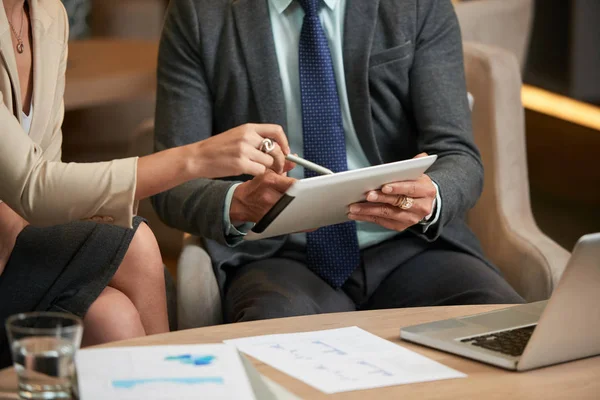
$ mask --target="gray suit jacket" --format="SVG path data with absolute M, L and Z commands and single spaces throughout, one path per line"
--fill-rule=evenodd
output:
M 410 158 L 421 152 L 438 155 L 438 159 L 427 173 L 439 186 L 443 206 L 439 223 L 424 235 L 416 228 L 412 231 L 423 238 L 422 246 L 440 237 L 458 248 L 483 258 L 478 242 L 464 222 L 465 214 L 476 202 L 482 189 L 483 172 L 480 157 L 473 141 L 464 75 L 461 37 L 458 23 L 450 0 L 348 0 L 344 36 L 344 65 L 351 114 L 361 144 L 372 165 Z M 276 123 L 286 127 L 285 106 L 269 16 L 267 0 L 171 0 L 160 46 L 156 119 L 156 150 L 187 144 L 249 122 Z M 231 248 L 225 244 L 223 215 L 225 195 L 233 181 L 198 179 L 154 197 L 153 204 L 160 216 L 171 226 L 204 237 L 219 278 L 223 281 L 222 268 L 235 266 L 273 255 L 285 243 L 285 237 L 247 243 Z

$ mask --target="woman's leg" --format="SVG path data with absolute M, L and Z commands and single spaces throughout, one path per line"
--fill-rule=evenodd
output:
M 84 324 L 84 333 L 82 341 L 82 346 L 87 346 L 114 341 L 128 339 L 143 336 L 146 334 L 137 309 L 128 297 L 124 294 L 116 289 L 107 286 L 100 295 L 89 308 L 83 320 Z
M 125 256 L 120 266 L 109 285 L 126 295 L 137 309 L 146 335 L 169 332 L 167 309 L 166 292 L 164 277 L 164 268 L 159 248 L 154 235 L 149 227 L 145 224 L 140 224 Z

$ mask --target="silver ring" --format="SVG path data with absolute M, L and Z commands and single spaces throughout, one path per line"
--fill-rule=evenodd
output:
M 262 140 L 259 150 L 267 154 L 268 154 L 275 149 L 275 147 L 274 143 L 271 139 L 267 138 Z

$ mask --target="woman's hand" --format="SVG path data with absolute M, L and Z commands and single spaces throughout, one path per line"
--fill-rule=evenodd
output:
M 282 128 L 278 125 L 266 124 L 245 124 L 205 140 L 188 145 L 172 148 L 139 158 L 137 166 L 137 179 L 135 199 L 139 200 L 170 189 L 191 180 L 201 178 L 213 178 L 242 175 L 246 174 L 256 176 L 263 175 L 269 169 L 280 175 L 292 169 L 295 164 L 285 160 L 285 155 L 290 153 L 288 142 Z M 260 150 L 263 140 L 268 138 L 273 141 L 274 149 L 267 154 Z
M 197 148 L 194 159 L 198 176 L 213 178 L 229 176 L 236 176 L 246 174 L 256 176 L 264 174 L 268 168 L 279 174 L 287 171 L 285 157 L 290 151 L 287 139 L 281 126 L 269 124 L 246 124 L 194 144 Z M 275 148 L 267 154 L 260 150 L 262 142 L 266 138 L 274 140 Z

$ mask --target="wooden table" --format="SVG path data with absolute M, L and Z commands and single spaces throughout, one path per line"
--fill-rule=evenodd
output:
M 129 100 L 155 93 L 158 43 L 150 41 L 114 39 L 92 39 L 88 40 L 73 41 L 69 43 L 69 56 L 66 74 L 65 103 L 65 109 L 69 110 L 85 108 L 110 103 Z
M 511 372 L 398 340 L 400 327 L 444 318 L 453 317 L 494 310 L 501 306 L 461 306 L 455 307 L 421 308 L 330 314 L 216 326 L 170 333 L 110 344 L 103 347 L 175 344 L 210 343 L 238 337 L 267 334 L 296 332 L 335 328 L 356 325 L 379 336 L 408 348 L 467 374 L 469 378 L 397 386 L 363 391 L 326 395 L 299 381 L 260 362 L 253 360 L 260 372 L 304 399 L 461 399 L 596 399 L 600 398 L 600 356 L 523 373 Z M 2 389 L 2 375 L 0 371 L 0 392 Z

